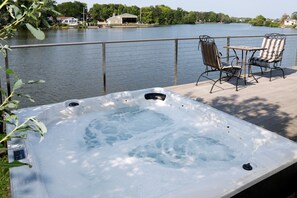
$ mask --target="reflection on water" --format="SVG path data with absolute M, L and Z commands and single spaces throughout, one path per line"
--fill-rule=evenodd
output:
M 54 47 L 23 49 L 14 49 L 9 55 L 9 64 L 19 75 L 23 80 L 42 79 L 47 83 L 24 88 L 24 92 L 30 94 L 36 101 L 35 105 L 53 103 L 75 98 L 83 98 L 95 96 L 103 94 L 102 64 L 102 50 L 101 45 L 80 45 L 82 46 Z M 108 44 L 106 48 L 107 82 L 107 92 L 113 92 L 127 90 L 132 90 L 160 86 L 160 87 L 173 85 L 174 81 L 174 42 L 150 42 L 142 43 Z M 75 29 L 51 31 L 46 31 L 46 39 L 42 41 L 37 41 L 29 34 L 21 32 L 13 39 L 8 42 L 12 45 L 50 43 L 86 42 L 97 41 L 131 40 L 138 39 L 197 37 L 203 34 L 214 36 L 255 35 L 262 35 L 273 32 L 288 33 L 296 33 L 297 31 L 293 29 L 270 28 L 264 27 L 255 27 L 245 24 L 200 24 L 198 25 L 180 25 L 151 28 L 132 28 L 120 29 L 121 28 L 77 30 Z M 178 74 L 178 84 L 188 83 L 196 81 L 197 76 L 203 69 L 200 54 L 197 50 L 198 40 L 179 41 Z M 296 38 L 290 37 L 287 42 L 285 57 L 290 57 L 283 61 L 283 65 L 288 66 L 295 65 L 296 47 L 292 45 L 290 47 L 287 43 L 296 43 Z M 261 45 L 261 39 L 253 38 L 251 39 L 240 40 L 234 39 L 232 44 Z M 221 47 L 226 44 L 226 40 L 217 40 L 217 44 L 224 55 L 224 49 Z M 24 102 L 22 106 L 32 106 L 32 103 Z M 1 66 L 4 60 L 1 60 Z

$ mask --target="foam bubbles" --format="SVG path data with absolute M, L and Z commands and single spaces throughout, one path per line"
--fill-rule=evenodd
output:
M 141 145 L 129 152 L 129 155 L 135 157 L 142 158 L 147 161 L 151 161 L 165 166 L 174 168 L 189 167 L 195 167 L 203 165 L 207 163 L 222 161 L 229 161 L 234 159 L 235 155 L 234 151 L 224 144 L 212 138 L 199 135 L 196 133 L 191 132 L 191 129 L 184 128 L 176 132 L 167 134 L 162 137 L 151 142 L 145 145 Z
M 95 147 L 99 147 L 103 144 L 107 144 L 111 146 L 117 142 L 122 141 L 128 140 L 138 135 L 154 129 L 166 126 L 172 124 L 172 120 L 165 115 L 148 109 L 143 109 L 138 106 L 134 106 L 130 107 L 124 107 L 100 116 L 98 119 L 93 119 L 87 127 L 86 126 L 85 132 L 83 137 L 87 148 L 90 149 Z

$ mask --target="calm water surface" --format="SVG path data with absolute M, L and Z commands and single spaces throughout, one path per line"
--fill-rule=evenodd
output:
M 69 99 L 90 97 L 104 94 L 103 92 L 102 73 L 102 53 L 101 45 L 86 45 L 84 46 L 54 47 L 23 49 L 15 49 L 9 53 L 9 64 L 19 75 L 23 80 L 40 79 L 44 79 L 47 83 L 24 88 L 24 92 L 28 93 L 34 97 L 37 103 L 32 104 L 27 102 L 23 102 L 23 106 L 30 106 L 64 101 Z M 153 87 L 171 86 L 174 82 L 174 41 L 166 42 L 135 43 L 107 45 L 106 52 L 107 78 L 107 89 L 108 93 L 126 90 L 132 90 Z M 259 27 L 254 27 L 247 24 L 199 24 L 195 25 L 179 25 L 149 28 L 132 28 L 120 29 L 120 28 L 78 30 L 74 29 L 51 31 L 46 32 L 46 39 L 42 41 L 35 40 L 30 34 L 20 33 L 13 39 L 8 42 L 12 45 L 79 42 L 108 41 L 163 38 L 180 38 L 197 37 L 204 34 L 215 36 L 262 35 L 273 32 L 289 34 L 297 33 L 297 30 L 290 29 Z M 177 84 L 190 83 L 196 81 L 198 74 L 205 68 L 201 66 L 201 61 L 200 52 L 197 51 L 197 40 L 179 42 L 178 77 Z M 292 66 L 296 58 L 296 47 L 292 50 L 286 50 L 287 55 L 291 57 L 292 61 L 284 64 Z M 257 39 L 247 39 L 244 44 L 255 45 L 261 45 L 261 38 Z M 218 40 L 217 43 L 220 48 L 226 44 L 226 40 Z M 234 40 L 234 44 L 244 42 Z M 296 37 L 294 41 L 296 44 Z
M 292 33 L 297 33 L 297 30 L 286 28 L 278 28 L 258 27 L 252 26 L 248 24 L 199 24 L 195 25 L 180 25 L 166 26 L 150 28 L 122 28 L 98 29 L 78 30 L 74 29 L 46 31 L 46 39 L 42 41 L 38 41 L 29 34 L 20 33 L 15 39 L 11 41 L 11 45 L 27 44 L 50 43 L 79 42 L 105 41 L 128 40 L 142 39 L 163 38 L 174 38 L 197 37 L 204 34 L 212 36 L 227 36 L 250 35 L 261 35 L 273 32 L 289 34 Z

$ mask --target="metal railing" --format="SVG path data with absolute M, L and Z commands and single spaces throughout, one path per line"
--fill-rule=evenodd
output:
M 20 67 L 13 67 L 14 70 L 18 70 L 18 73 L 26 73 L 29 75 L 35 72 L 42 77 L 50 72 L 45 71 L 40 73 L 36 72 L 50 67 L 54 71 L 54 75 L 58 76 L 62 80 L 64 74 L 74 72 L 73 77 L 68 77 L 72 82 L 68 85 L 77 86 L 72 78 L 77 78 L 77 83 L 83 82 L 84 79 L 80 79 L 75 72 L 81 71 L 85 72 L 82 78 L 89 78 L 94 79 L 94 73 L 98 72 L 98 79 L 101 78 L 101 82 L 97 81 L 89 84 L 82 83 L 82 87 L 96 87 L 94 84 L 102 85 L 96 94 L 92 88 L 91 94 L 85 94 L 84 97 L 106 94 L 111 92 L 155 86 L 167 86 L 187 83 L 195 81 L 198 73 L 205 68 L 200 66 L 202 63 L 201 55 L 198 51 L 198 37 L 193 38 L 180 38 L 133 40 L 129 40 L 98 42 L 55 43 L 51 44 L 18 45 L 11 46 L 12 52 L 7 51 L 8 56 L 5 58 L 4 63 L 7 69 L 14 65 L 25 65 Z M 214 37 L 218 46 L 228 58 L 231 56 L 229 50 L 222 48 L 226 45 L 235 45 L 239 44 L 255 46 L 260 46 L 263 36 L 262 34 L 257 36 L 236 36 Z M 287 34 L 287 39 L 286 48 L 284 56 L 283 66 L 288 67 L 296 65 L 297 44 L 297 34 Z M 26 62 L 32 60 L 29 50 L 34 50 L 33 54 L 38 52 L 39 63 Z M 65 96 L 52 101 L 48 101 L 48 103 L 62 101 L 75 97 L 83 97 L 80 95 L 73 95 L 69 94 L 69 98 Z M 4 84 L 6 84 L 7 92 L 11 91 L 10 75 L 6 75 Z M 58 65 L 70 66 L 64 71 L 61 67 L 53 69 L 51 65 Z M 145 78 L 152 79 L 150 84 L 147 82 L 138 82 Z M 126 83 L 130 87 L 125 87 L 124 83 L 118 83 L 128 80 Z M 139 76 L 136 82 L 132 80 L 135 76 Z M 29 64 L 33 68 L 26 69 Z M 44 86 L 45 89 L 51 89 L 51 87 Z M 52 54 L 50 59 L 46 54 Z M 45 77 L 50 80 L 53 77 Z M 59 93 L 53 94 L 58 97 Z M 42 50 L 44 54 L 39 55 Z M 54 51 L 49 49 L 54 47 Z M 80 86 L 80 90 L 85 90 Z M 59 70 L 63 71 L 60 75 Z M 59 83 L 65 83 L 63 80 Z M 161 78 L 167 78 L 166 80 Z

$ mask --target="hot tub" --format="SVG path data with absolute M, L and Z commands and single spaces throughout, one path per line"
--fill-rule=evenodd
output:
M 29 163 L 34 167 L 21 167 L 11 169 L 11 188 L 13 197 L 51 197 L 55 198 L 74 197 L 181 197 L 241 197 L 255 195 L 266 195 L 268 191 L 275 194 L 273 186 L 278 183 L 296 182 L 297 147 L 296 143 L 269 131 L 241 120 L 196 101 L 191 100 L 160 88 L 155 88 L 129 92 L 122 92 L 99 97 L 77 100 L 73 100 L 55 104 L 18 110 L 18 115 L 22 118 L 35 115 L 47 125 L 48 129 L 44 139 L 41 143 L 38 134 L 31 133 L 26 140 L 20 140 L 9 143 L 10 150 L 9 155 L 10 160 L 17 157 L 15 153 L 22 153 L 21 161 Z M 285 189 L 281 190 L 291 194 L 294 186 L 287 190 L 288 184 Z

